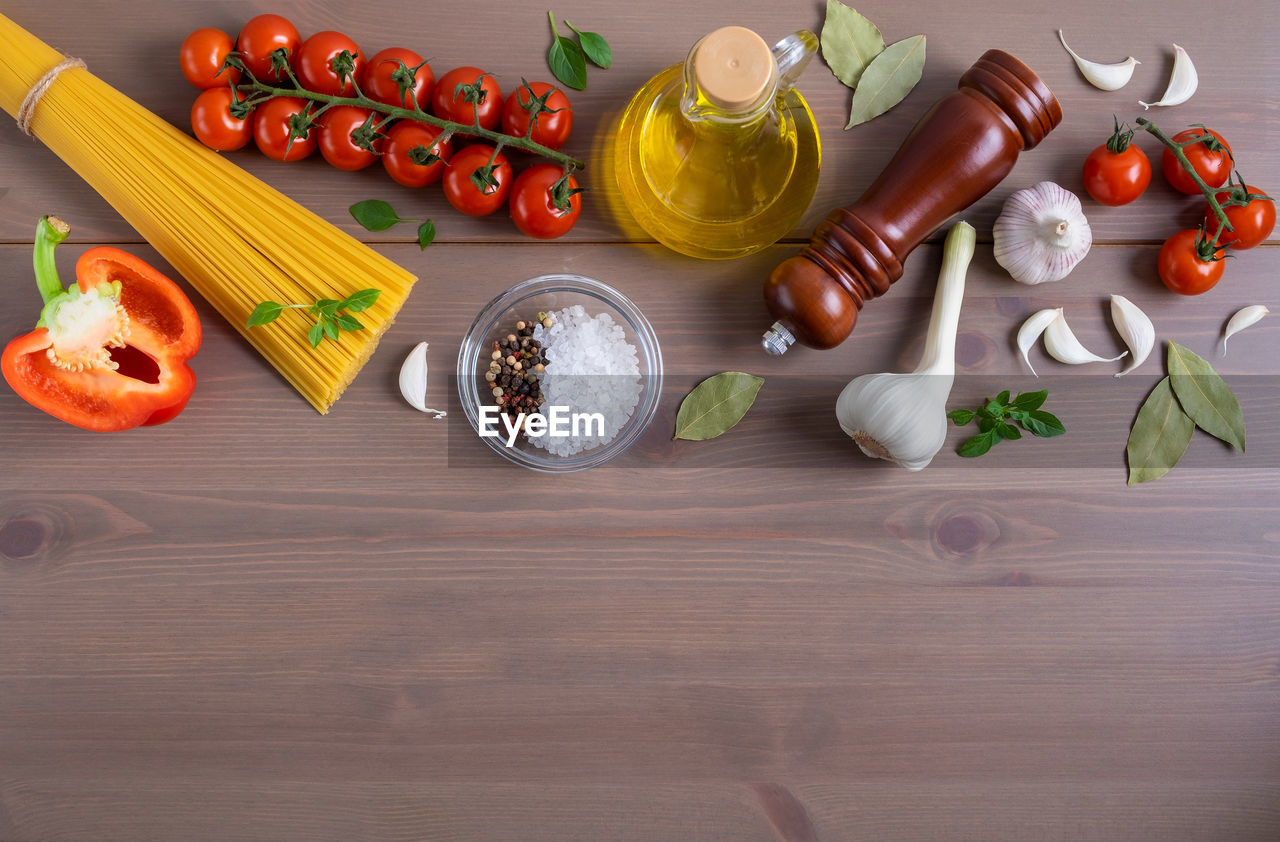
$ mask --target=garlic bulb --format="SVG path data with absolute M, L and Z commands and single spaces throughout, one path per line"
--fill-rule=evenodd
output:
M 1165 92 L 1160 101 L 1150 103 L 1139 101 L 1145 110 L 1153 106 L 1173 106 L 1186 102 L 1195 92 L 1198 86 L 1198 74 L 1186 50 L 1174 43 L 1175 58 L 1170 80 Z
M 1068 325 L 1062 308 L 1057 308 L 1058 317 L 1049 323 L 1044 335 L 1046 351 L 1055 359 L 1063 363 L 1075 365 L 1093 362 L 1107 362 L 1119 360 L 1129 352 L 1124 352 L 1112 358 L 1104 358 L 1089 351 L 1081 344 Z
M 1269 309 L 1263 305 L 1250 305 L 1239 310 L 1231 317 L 1226 326 L 1223 339 L 1223 353 L 1226 354 L 1226 342 L 1234 334 L 1254 324 L 1270 313 Z
M 446 417 L 446 412 L 428 408 L 425 404 L 428 372 L 427 359 L 428 342 L 419 343 L 408 355 L 401 367 L 399 375 L 399 385 L 402 395 L 409 404 L 421 412 L 433 413 L 435 418 Z
M 1088 82 L 1101 90 L 1112 91 L 1119 89 L 1129 82 L 1134 72 L 1134 67 L 1142 62 L 1131 56 L 1122 62 L 1114 64 L 1105 64 L 1085 59 L 1079 56 L 1066 42 L 1061 29 L 1057 31 L 1063 46 L 1071 56 Z
M 1008 198 L 993 228 L 994 254 L 997 261 L 1017 281 L 1028 284 L 1038 284 L 1062 279 L 1087 255 L 1092 243 L 1091 229 L 1076 196 L 1053 182 L 1042 182 L 1032 187 L 1015 193 Z
M 836 415 L 841 427 L 867 456 L 893 461 L 911 471 L 923 470 L 942 447 L 947 433 L 946 402 L 954 380 L 954 349 L 967 268 L 975 250 L 976 233 L 972 226 L 960 221 L 951 228 L 945 242 L 943 260 L 922 359 L 916 370 L 910 374 L 894 373 L 867 374 L 856 378 L 847 385 L 837 400 Z
M 1123 296 L 1112 294 L 1111 299 L 1111 314 L 1114 325 L 1131 352 L 1131 363 L 1114 377 L 1119 377 L 1134 370 L 1144 362 L 1154 347 L 1155 337 L 1154 327 L 1149 317 L 1139 308 Z

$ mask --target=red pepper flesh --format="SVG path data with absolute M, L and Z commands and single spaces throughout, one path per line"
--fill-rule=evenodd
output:
M 89 430 L 113 431 L 163 423 L 176 417 L 186 405 L 195 387 L 195 375 L 186 363 L 200 347 L 202 334 L 196 311 L 182 290 L 172 281 L 140 259 L 114 247 L 96 247 L 84 253 L 75 265 L 79 292 L 97 296 L 102 284 L 119 284 L 118 307 L 128 318 L 122 346 L 106 343 L 107 364 L 78 364 L 57 358 L 50 328 L 40 327 L 9 342 L 0 358 L 0 372 L 18 395 L 32 405 L 64 421 Z

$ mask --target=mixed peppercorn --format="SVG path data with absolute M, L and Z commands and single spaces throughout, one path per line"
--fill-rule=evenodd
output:
M 533 338 L 534 328 L 539 324 L 548 329 L 554 322 L 546 313 L 539 313 L 536 322 L 520 320 L 515 323 L 515 332 L 493 343 L 490 367 L 483 377 L 492 387 L 492 395 L 503 413 L 513 418 L 521 413 L 531 414 L 544 403 L 538 376 L 549 363 L 544 348 Z

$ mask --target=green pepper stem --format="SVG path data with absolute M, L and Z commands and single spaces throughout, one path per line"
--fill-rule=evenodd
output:
M 68 238 L 70 230 L 69 226 L 57 217 L 45 216 L 38 221 L 33 252 L 33 266 L 36 279 L 43 303 L 47 305 L 53 299 L 64 294 L 66 290 L 61 280 L 55 263 L 54 252 L 57 246 Z

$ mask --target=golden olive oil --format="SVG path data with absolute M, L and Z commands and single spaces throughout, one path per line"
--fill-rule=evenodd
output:
M 658 241 L 678 252 L 700 258 L 725 259 L 755 253 L 789 234 L 804 213 L 816 189 L 820 166 L 820 144 L 813 116 L 803 97 L 793 87 L 777 97 L 775 104 L 747 122 L 725 122 L 713 119 L 692 119 L 685 114 L 683 65 L 675 65 L 652 78 L 635 96 L 618 121 L 615 167 L 620 195 L 638 224 Z

